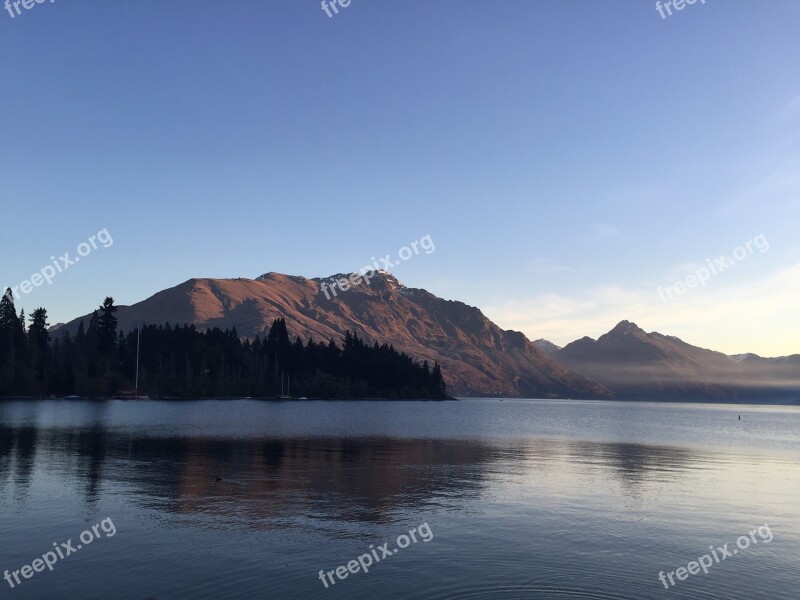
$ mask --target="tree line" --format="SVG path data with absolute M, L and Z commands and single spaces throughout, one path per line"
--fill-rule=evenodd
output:
M 242 397 L 274 397 L 282 394 L 315 398 L 403 398 L 448 399 L 447 389 L 438 362 L 431 368 L 427 362 L 420 363 L 389 345 L 369 344 L 348 330 L 338 345 L 333 339 L 324 342 L 290 340 L 285 319 L 276 319 L 264 334 L 252 340 L 240 338 L 236 330 L 209 329 L 201 332 L 193 325 L 148 325 L 126 332 L 119 331 L 114 300 L 108 296 L 86 324 L 82 321 L 74 335 L 57 331 L 50 335 L 46 309 L 38 307 L 27 319 L 23 310 L 18 315 L 9 289 L 0 301 L 0 396 L 46 397 L 51 396 L 111 397 L 132 392 L 136 383 L 137 342 L 139 346 L 138 394 L 162 398 Z

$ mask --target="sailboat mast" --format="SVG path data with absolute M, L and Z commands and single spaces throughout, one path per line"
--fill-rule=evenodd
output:
M 139 365 L 139 361 L 140 339 L 140 328 L 137 324 L 137 346 L 136 365 L 135 388 L 135 395 L 138 400 L 138 387 Z

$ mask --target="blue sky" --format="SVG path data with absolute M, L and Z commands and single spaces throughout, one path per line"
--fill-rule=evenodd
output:
M 127 2 L 54 0 L 13 16 L 0 11 L 3 106 L 0 122 L 0 203 L 2 207 L 3 285 L 16 285 L 105 227 L 114 239 L 112 247 L 99 248 L 17 302 L 28 311 L 43 304 L 56 323 L 90 311 L 108 294 L 127 305 L 193 277 L 254 277 L 271 270 L 312 277 L 353 270 L 429 234 L 437 247 L 393 269 L 403 283 L 478 306 L 500 325 L 563 344 L 583 335 L 599 336 L 623 318 L 722 352 L 800 353 L 800 35 L 800 4 L 791 0 L 698 2 L 663 20 L 650 2 L 408 0 L 401 2 L 358 0 L 329 19 L 316 0 Z M 727 254 L 760 234 L 769 241 L 769 251 L 756 253 L 665 304 L 656 290 L 686 279 L 709 259 Z

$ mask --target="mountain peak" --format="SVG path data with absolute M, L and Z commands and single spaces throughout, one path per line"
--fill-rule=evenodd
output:
M 312 280 L 320 284 L 325 283 L 330 286 L 334 285 L 341 280 L 350 280 L 352 278 L 360 277 L 359 283 L 354 288 L 362 288 L 362 291 L 367 291 L 371 288 L 382 291 L 387 289 L 391 291 L 403 290 L 407 287 L 399 281 L 394 275 L 387 271 L 382 270 L 378 270 L 373 272 L 368 271 L 365 275 L 360 272 L 346 273 L 338 273 L 323 277 L 315 278 Z
M 352 277 L 360 276 L 361 280 L 355 287 L 363 287 L 362 291 L 368 291 L 371 287 L 376 290 L 385 291 L 405 290 L 406 286 L 401 282 L 390 272 L 381 269 L 363 274 L 359 271 L 353 272 L 341 272 L 322 277 L 309 278 L 274 272 L 267 272 L 255 278 L 255 280 L 263 283 L 282 282 L 306 283 L 312 281 L 321 284 L 325 283 L 330 287 L 343 279 L 348 280 Z
M 255 278 L 255 281 L 267 282 L 271 281 L 280 280 L 284 280 L 296 282 L 304 282 L 309 280 L 305 277 L 301 276 L 290 275 L 271 271 L 263 274 Z M 245 280 L 247 279 L 240 278 L 236 280 Z
M 751 353 L 742 353 L 744 354 L 732 355 L 728 357 L 735 362 L 741 362 L 751 360 L 758 360 L 763 358 L 757 354 Z
M 612 334 L 627 335 L 634 333 L 640 332 L 644 333 L 644 331 L 634 323 L 626 320 L 622 320 L 608 333 Z
M 533 345 L 547 354 L 552 355 L 562 348 L 554 344 L 548 340 L 542 338 L 534 341 Z

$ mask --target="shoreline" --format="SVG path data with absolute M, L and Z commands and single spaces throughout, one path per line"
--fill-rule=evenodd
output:
M 102 397 L 73 397 L 69 398 L 46 396 L 0 396 L 0 402 L 17 401 L 60 401 L 71 402 L 78 401 L 103 402 L 113 400 L 129 402 L 146 402 L 150 401 L 165 402 L 240 401 L 272 402 L 279 403 L 322 401 L 330 402 L 454 402 L 474 400 L 523 402 L 622 404 L 680 405 L 711 406 L 800 407 L 800 399 L 757 401 L 750 399 L 717 401 L 707 400 L 685 400 L 621 399 L 561 398 L 504 397 L 498 396 L 451 396 L 447 398 L 421 398 L 417 397 L 401 398 L 375 397 L 351 398 L 329 397 L 287 398 L 265 397 L 216 396 L 198 397 L 159 397 L 137 398 Z

